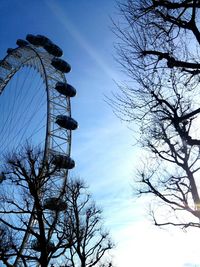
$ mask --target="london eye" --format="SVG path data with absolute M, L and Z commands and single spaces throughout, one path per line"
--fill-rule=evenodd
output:
M 7 54 L 0 62 L 0 162 L 2 167 L 5 160 L 5 155 L 14 151 L 19 151 L 25 144 L 30 143 L 41 148 L 42 158 L 44 162 L 50 160 L 59 167 L 60 171 L 63 172 L 62 179 L 56 182 L 51 182 L 50 186 L 52 191 L 49 194 L 49 198 L 42 200 L 46 209 L 51 210 L 58 209 L 61 211 L 66 208 L 64 202 L 58 197 L 59 191 L 62 191 L 67 182 L 68 170 L 74 168 L 75 164 L 74 160 L 70 157 L 71 147 L 71 132 L 78 127 L 78 123 L 71 117 L 71 110 L 70 99 L 76 95 L 76 89 L 68 83 L 65 76 L 71 69 L 70 65 L 66 61 L 62 59 L 63 51 L 49 39 L 42 35 L 37 35 L 27 34 L 26 40 L 18 39 L 16 43 L 17 47 L 8 49 Z M 30 231 L 24 232 L 18 255 L 25 249 L 27 249 L 27 244 L 34 241 L 30 236 Z M 28 224 L 27 229 L 31 227 L 35 224 L 33 214 L 28 219 Z M 20 266 L 20 257 L 16 256 L 13 266 Z M 4 174 L 0 174 L 0 183 L 4 178 Z M 9 215 L 9 220 L 15 220 L 15 223 L 19 223 Z M 36 246 L 32 245 L 32 249 L 37 250 Z M 16 199 L 21 198 L 16 195 Z

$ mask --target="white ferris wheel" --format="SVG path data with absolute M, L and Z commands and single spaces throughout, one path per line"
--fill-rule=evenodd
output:
M 57 165 L 64 174 L 62 180 L 51 184 L 52 192 L 49 192 L 50 198 L 42 200 L 45 204 L 47 209 L 53 209 L 55 204 L 60 206 L 60 210 L 65 207 L 60 199 L 56 202 L 57 198 L 56 194 L 66 186 L 68 170 L 74 168 L 75 164 L 74 160 L 70 157 L 71 145 L 71 132 L 78 127 L 78 123 L 72 118 L 71 111 L 70 98 L 76 96 L 76 89 L 68 83 L 65 76 L 71 69 L 70 65 L 65 61 L 61 57 L 63 53 L 61 49 L 49 39 L 45 36 L 28 34 L 26 40 L 18 39 L 16 43 L 17 48 L 7 50 L 7 55 L 0 62 L 0 165 L 4 164 L 5 154 L 10 152 L 17 151 L 26 143 L 30 143 L 41 147 L 43 162 L 53 158 L 53 163 Z M 34 241 L 30 236 L 30 232 L 27 226 L 27 231 L 23 236 L 20 250 L 21 252 L 25 249 L 27 244 Z M 28 224 L 30 228 L 34 223 L 34 217 L 30 216 Z M 20 260 L 18 256 L 15 260 L 14 266 L 20 266 Z M 1 175 L 0 179 L 4 179 Z

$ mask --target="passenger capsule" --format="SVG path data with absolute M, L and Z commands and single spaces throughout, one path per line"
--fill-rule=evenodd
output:
M 12 55 L 13 57 L 17 58 L 21 58 L 22 55 L 17 51 L 15 49 L 9 48 L 7 49 L 7 53 Z
M 28 34 L 26 37 L 26 40 L 33 45 L 40 46 L 42 45 L 43 41 L 43 39 L 41 42 L 41 38 L 37 36 L 32 34 Z
M 37 45 L 38 44 L 36 36 L 32 34 L 28 34 L 26 37 L 26 40 L 30 43 L 34 45 Z
M 66 169 L 71 169 L 75 167 L 75 163 L 73 159 L 72 160 L 69 156 L 61 155 L 54 155 L 53 158 L 52 162 L 57 168 Z
M 53 58 L 51 63 L 52 65 L 53 66 L 58 70 L 62 72 L 67 73 L 71 70 L 71 66 L 65 61 L 59 58 Z
M 60 57 L 64 54 L 63 53 L 62 49 L 58 46 L 52 43 L 52 42 L 48 42 L 44 45 L 44 49 L 49 53 L 54 56 L 59 57 Z
M 76 94 L 76 89 L 72 86 L 69 84 L 61 82 L 58 82 L 55 87 L 55 88 L 59 93 L 68 97 L 74 97 Z
M 16 42 L 16 43 L 19 47 L 23 47 L 28 45 L 28 42 L 22 39 L 18 39 Z
M 66 210 L 67 206 L 66 202 L 59 198 L 53 197 L 52 198 L 48 198 L 44 200 L 44 203 L 43 208 L 46 209 L 50 210 L 61 211 Z
M 56 118 L 56 122 L 59 126 L 68 130 L 75 130 L 78 126 L 77 120 L 76 122 L 73 118 L 63 115 L 58 115 Z
M 4 60 L 1 60 L 0 63 L 0 67 L 4 68 L 8 70 L 11 70 L 12 68 L 11 64 Z
M 26 40 L 30 43 L 34 45 L 40 46 L 44 46 L 47 42 L 51 42 L 50 39 L 49 39 L 46 37 L 42 35 L 37 35 L 29 34 L 26 36 Z
M 14 49 L 10 48 L 8 48 L 7 51 L 8 54 L 12 53 Z
M 52 43 L 50 39 L 43 35 L 36 35 L 36 38 L 39 45 L 43 46 L 48 43 Z

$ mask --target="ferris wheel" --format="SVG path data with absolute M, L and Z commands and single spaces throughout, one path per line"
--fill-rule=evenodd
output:
M 18 48 L 14 49 L 8 49 L 6 57 L 0 61 L 0 133 L 0 162 L 5 152 L 18 149 L 26 142 L 32 142 L 36 145 L 42 145 L 45 159 L 52 155 L 55 157 L 55 161 L 59 162 L 65 169 L 70 169 L 74 167 L 75 163 L 70 157 L 71 141 L 71 130 L 75 130 L 78 124 L 71 116 L 70 98 L 76 95 L 76 89 L 67 83 L 65 76 L 71 69 L 70 65 L 65 61 L 60 58 L 63 54 L 62 50 L 45 36 L 28 34 L 25 40 L 17 39 Z
M 60 191 L 66 183 L 67 179 L 68 170 L 74 168 L 75 164 L 74 160 L 70 157 L 71 147 L 71 132 L 78 127 L 78 122 L 71 117 L 71 110 L 70 99 L 76 95 L 76 89 L 66 81 L 65 73 L 70 72 L 71 68 L 69 64 L 61 58 L 63 53 L 61 49 L 49 39 L 45 36 L 28 34 L 26 40 L 18 39 L 16 43 L 18 48 L 13 49 L 9 48 L 5 57 L 0 62 L 0 165 L 4 164 L 4 155 L 7 153 L 20 150 L 26 142 L 41 147 L 43 162 L 53 158 L 53 163 L 63 170 L 64 174 L 64 179 L 56 185 Z M 56 206 L 61 210 L 65 207 L 60 199 L 57 199 L 54 193 L 50 192 L 51 197 L 44 203 L 47 209 L 52 209 Z M 22 244 L 20 249 L 23 250 L 30 234 L 28 232 L 24 235 Z M 34 220 L 31 216 L 29 219 L 29 226 L 34 224 Z M 17 266 L 18 258 L 13 266 Z M 51 184 L 53 192 L 54 184 Z M 0 179 L 4 178 L 1 174 Z

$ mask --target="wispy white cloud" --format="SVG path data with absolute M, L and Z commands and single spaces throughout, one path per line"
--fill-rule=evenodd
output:
M 94 46 L 90 44 L 88 40 L 84 37 L 78 29 L 69 18 L 69 16 L 67 16 L 67 10 L 63 10 L 57 1 L 51 0 L 46 1 L 46 3 L 51 10 L 66 30 L 68 34 L 70 34 L 84 50 L 96 63 L 102 70 L 105 74 L 114 79 L 116 79 L 118 76 L 115 72 L 109 65 L 103 57 L 95 50 Z

